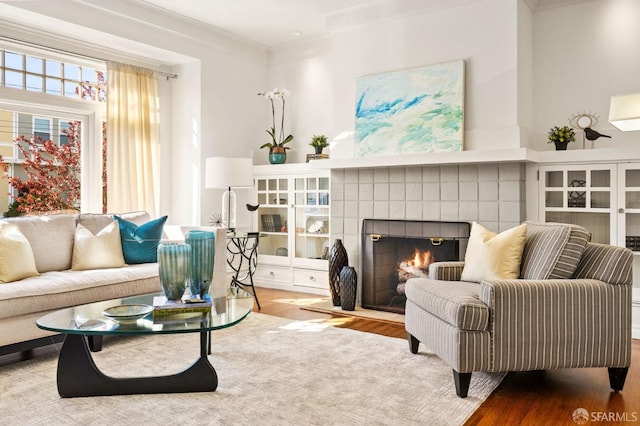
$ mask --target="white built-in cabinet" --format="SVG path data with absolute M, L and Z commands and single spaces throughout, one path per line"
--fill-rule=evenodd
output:
M 634 251 L 633 292 L 633 337 L 640 339 L 640 163 L 635 162 L 599 163 L 560 165 L 540 165 L 539 170 L 539 216 L 542 221 L 573 223 L 586 227 L 591 233 L 591 241 L 627 247 Z
M 259 206 L 254 215 L 254 226 L 261 234 L 258 252 L 258 264 L 255 277 L 255 285 L 324 295 L 329 295 L 328 274 L 328 259 L 330 235 L 330 176 L 328 170 L 313 170 L 306 164 L 254 166 L 255 190 Z

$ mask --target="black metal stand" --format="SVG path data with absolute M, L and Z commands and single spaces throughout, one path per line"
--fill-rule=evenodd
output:
M 207 358 L 208 341 L 210 337 L 208 332 L 200 332 L 200 338 L 201 354 L 197 361 L 189 368 L 178 374 L 165 376 L 132 378 L 113 378 L 105 375 L 98 369 L 91 356 L 85 335 L 76 334 L 67 334 L 59 356 L 57 374 L 58 391 L 61 397 L 75 397 L 162 393 L 203 392 L 216 390 L 218 383 L 218 378 L 215 370 Z
M 227 261 L 228 265 L 233 269 L 233 275 L 231 285 L 245 289 L 245 287 L 250 287 L 259 310 L 261 309 L 257 296 L 254 284 L 253 278 L 257 265 L 258 254 L 259 234 L 257 233 L 248 233 L 242 236 L 234 236 L 230 238 L 227 244 L 227 248 L 229 255 Z

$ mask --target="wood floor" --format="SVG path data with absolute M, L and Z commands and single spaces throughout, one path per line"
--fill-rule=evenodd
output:
M 466 425 L 576 425 L 571 416 L 576 409 L 583 408 L 589 412 L 590 420 L 587 424 L 617 425 L 640 424 L 640 340 L 634 340 L 632 348 L 632 365 L 629 371 L 623 392 L 615 393 L 610 390 L 606 368 L 590 369 L 567 369 L 561 370 L 509 373 L 498 388 L 467 421 Z M 405 339 L 405 326 L 367 319 L 351 319 L 299 309 L 303 305 L 315 302 L 319 298 L 310 294 L 288 292 L 263 288 L 258 288 L 258 295 L 262 308 L 261 313 L 292 319 L 330 322 L 334 326 Z M 473 386 L 468 393 L 473 395 Z

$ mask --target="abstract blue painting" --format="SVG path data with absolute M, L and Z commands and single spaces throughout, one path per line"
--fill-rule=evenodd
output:
M 357 157 L 450 151 L 461 151 L 463 144 L 464 100 L 464 61 L 460 60 L 441 64 L 359 77 L 356 83 L 355 153 Z

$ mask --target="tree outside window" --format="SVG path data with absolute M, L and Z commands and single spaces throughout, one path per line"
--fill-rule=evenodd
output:
M 78 210 L 80 197 L 80 145 L 81 127 L 79 121 L 73 121 L 60 131 L 66 137 L 67 143 L 59 145 L 50 139 L 44 140 L 39 136 L 35 135 L 29 138 L 21 135 L 14 139 L 14 143 L 24 159 L 22 166 L 27 176 L 26 180 L 15 176 L 8 178 L 8 164 L 2 163 L 3 173 L 14 193 L 14 199 L 5 216 L 14 216 L 27 213 L 51 212 L 69 210 Z

